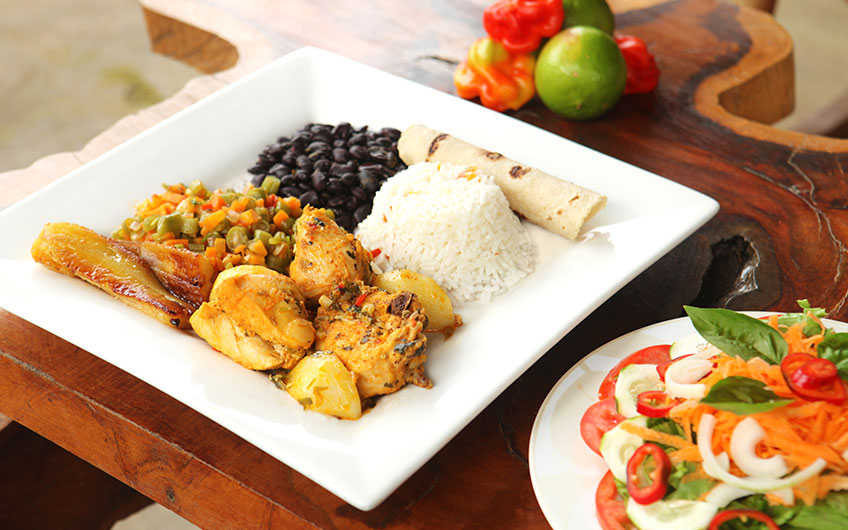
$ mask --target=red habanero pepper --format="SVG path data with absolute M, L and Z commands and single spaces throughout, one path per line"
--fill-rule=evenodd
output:
M 781 361 L 780 368 L 785 380 L 792 391 L 801 398 L 813 401 L 826 401 L 838 405 L 843 404 L 848 398 L 848 392 L 845 387 L 845 383 L 836 374 L 836 366 L 826 366 L 834 364 L 829 360 L 818 358 L 806 353 L 795 352 L 788 355 Z
M 534 75 L 535 59 L 530 55 L 511 55 L 502 45 L 488 37 L 483 37 L 474 42 L 469 50 L 468 57 L 459 64 L 454 74 L 454 82 L 459 96 L 465 99 L 479 97 L 483 105 L 493 110 L 501 112 L 508 109 L 517 110 L 533 97 L 535 93 Z
M 647 391 L 640 393 L 637 397 L 637 401 L 636 408 L 638 413 L 647 417 L 658 418 L 667 416 L 669 411 L 679 402 L 670 398 L 665 392 L 658 390 L 653 391 Z
M 627 35 L 614 36 L 614 38 L 625 60 L 627 71 L 624 94 L 645 93 L 653 91 L 658 83 L 660 72 L 653 56 L 648 50 L 644 41 L 638 37 Z
M 626 468 L 626 482 L 627 490 L 633 500 L 641 505 L 650 504 L 663 498 L 668 488 L 668 479 L 671 469 L 671 465 L 668 455 L 659 445 L 652 443 L 645 443 L 636 450 L 628 461 Z M 643 478 L 648 478 L 651 483 L 643 484 Z M 653 461 L 648 463 L 648 456 Z
M 485 9 L 483 16 L 483 24 L 486 31 L 491 38 L 499 42 L 512 54 L 525 54 L 535 51 L 540 45 L 543 37 L 552 37 L 562 29 L 564 14 L 562 0 L 501 0 Z
M 770 530 L 780 530 L 778 526 L 772 518 L 766 514 L 752 509 L 733 509 L 720 512 L 713 518 L 707 530 L 719 530 L 720 526 L 724 523 L 737 518 L 746 518 L 761 522 Z

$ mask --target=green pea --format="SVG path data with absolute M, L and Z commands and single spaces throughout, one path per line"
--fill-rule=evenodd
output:
M 183 218 L 182 233 L 190 237 L 196 236 L 199 231 L 199 221 L 195 218 Z
M 169 233 L 174 237 L 178 237 L 182 230 L 183 224 L 183 217 L 178 213 L 173 213 L 168 215 L 160 217 L 158 222 L 155 236 L 157 240 L 161 239 Z
M 259 188 L 253 188 L 247 191 L 247 195 L 255 199 L 267 199 L 267 191 L 263 188 Z
M 268 176 L 265 177 L 261 185 L 268 195 L 275 194 L 279 189 L 281 184 L 280 179 L 274 176 Z
M 246 228 L 239 226 L 234 226 L 228 230 L 226 237 L 227 248 L 231 251 L 235 251 L 235 249 L 242 245 L 247 245 L 249 241 L 249 236 Z

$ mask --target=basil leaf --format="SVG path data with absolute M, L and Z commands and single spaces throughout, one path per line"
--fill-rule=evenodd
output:
M 812 313 L 813 316 L 819 319 L 827 317 L 827 312 L 822 308 L 812 308 L 807 299 L 803 299 L 797 301 L 803 312 L 795 313 L 788 313 L 778 316 L 778 323 L 779 325 L 787 328 L 798 323 L 804 323 L 803 333 L 807 337 L 821 333 L 823 331 L 821 325 L 814 319 L 809 317 L 807 313 Z
M 817 348 L 819 357 L 829 360 L 835 364 L 840 377 L 844 379 L 848 379 L 848 333 L 833 333 L 825 337 L 819 344 Z
M 772 364 L 778 364 L 788 353 L 788 345 L 779 332 L 764 322 L 752 317 L 726 309 L 716 308 L 698 308 L 690 306 L 683 306 L 695 328 L 703 338 L 726 353 L 731 356 L 737 356 L 747 361 L 755 357 L 760 357 Z
M 730 376 L 713 385 L 709 392 L 700 402 L 711 406 L 717 409 L 727 411 L 739 415 L 767 412 L 790 403 L 794 400 L 780 398 L 766 387 L 765 383 L 742 376 Z

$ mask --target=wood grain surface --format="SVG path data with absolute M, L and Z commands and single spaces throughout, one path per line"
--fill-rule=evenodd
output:
M 371 512 L 361 512 L 204 417 L 122 371 L 8 313 L 0 311 L 0 411 L 203 528 L 429 528 L 433 527 L 546 528 L 527 473 L 528 441 L 536 411 L 555 382 L 577 360 L 610 339 L 642 326 L 681 315 L 684 303 L 747 309 L 792 310 L 795 299 L 807 297 L 839 319 L 848 319 L 848 267 L 846 262 L 848 141 L 777 130 L 766 125 L 791 111 L 793 96 L 792 44 L 787 34 L 766 15 L 713 0 L 661 2 L 613 1 L 619 32 L 638 35 L 649 43 L 663 74 L 653 94 L 627 96 L 603 118 L 583 123 L 565 121 L 548 112 L 537 99 L 513 116 L 703 192 L 719 200 L 722 209 L 713 220 L 607 301 L 533 366 L 384 503 Z M 189 0 L 142 0 L 153 48 L 182 59 L 206 72 L 169 101 L 124 120 L 76 153 L 56 154 L 23 171 L 0 175 L 3 202 L 18 199 L 266 62 L 303 45 L 318 46 L 450 93 L 453 65 L 482 31 L 481 14 L 487 1 L 376 2 Z

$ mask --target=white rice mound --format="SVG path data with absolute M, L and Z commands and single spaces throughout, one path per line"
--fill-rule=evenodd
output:
M 505 291 L 533 270 L 535 247 L 521 222 L 511 210 L 503 193 L 490 176 L 477 174 L 474 168 L 444 163 L 420 162 L 386 180 L 374 197 L 372 213 L 358 225 L 356 234 L 367 249 L 381 249 L 376 264 L 385 271 L 406 268 L 430 277 L 443 287 L 457 306 L 479 300 L 487 303 L 491 296 Z

